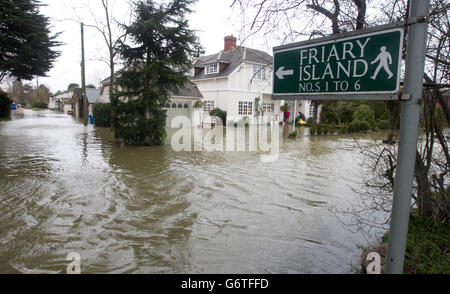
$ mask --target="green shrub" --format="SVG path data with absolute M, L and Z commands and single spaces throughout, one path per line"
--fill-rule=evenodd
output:
M 289 111 L 290 107 L 289 109 L 288 103 L 287 105 L 286 103 L 280 107 L 280 109 L 282 112 L 286 112 Z
M 321 113 L 321 121 L 328 124 L 336 124 L 349 123 L 353 120 L 352 116 L 356 107 L 354 102 L 342 100 L 335 101 L 331 100 L 330 101 L 326 101 L 323 105 Z
M 390 112 L 386 111 L 382 113 L 379 119 L 379 120 L 383 120 L 388 121 L 390 120 L 391 116 Z
M 47 104 L 43 102 L 39 102 L 36 100 L 34 100 L 31 104 L 31 106 L 32 108 L 45 109 L 47 108 Z
M 371 129 L 371 128 L 370 124 L 366 121 L 364 121 L 354 120 L 349 126 L 348 132 L 351 133 L 361 132 L 365 132 Z
M 309 127 L 310 126 L 313 124 L 313 119 L 314 121 L 313 117 L 311 117 L 307 119 L 306 123 Z
M 97 104 L 94 104 L 93 107 L 94 122 L 95 126 L 102 127 L 110 127 L 111 125 L 111 108 L 109 103 L 101 103 Z
M 2 118 L 9 117 L 11 110 L 11 104 L 12 102 L 8 97 L 6 93 L 0 90 L 0 118 Z
M 222 110 L 219 108 L 215 108 L 211 111 L 210 112 L 210 116 L 215 116 L 219 117 L 222 121 L 222 123 L 225 127 L 227 120 L 227 112 Z
M 147 119 L 147 114 L 148 108 L 137 100 L 130 100 L 126 102 L 119 101 L 116 107 L 116 110 L 118 114 L 116 119 L 110 123 L 114 124 L 115 133 L 114 131 L 115 139 L 120 139 L 125 145 L 136 146 L 149 146 L 162 145 L 166 134 L 166 109 L 152 109 L 152 116 Z
M 319 136 L 323 134 L 323 129 L 324 131 L 323 125 L 324 124 L 321 123 L 317 124 L 317 135 L 319 135 Z
M 317 127 L 313 125 L 310 127 L 310 135 L 316 135 L 317 131 Z
M 362 104 L 364 105 L 359 105 L 353 115 L 353 120 L 352 124 L 355 121 L 364 121 L 368 123 L 369 125 L 369 129 L 375 126 L 375 117 L 374 110 L 368 105 L 366 105 Z
M 349 125 L 343 125 L 341 128 L 341 133 L 345 134 L 348 133 L 349 133 Z
M 298 133 L 296 132 L 298 131 L 294 131 L 294 132 L 289 133 L 288 137 L 291 138 L 296 138 Z
M 338 126 L 333 126 L 333 134 L 335 131 L 341 134 L 343 134 L 347 133 L 348 129 L 348 125 L 336 125 Z
M 450 274 L 450 254 L 447 252 L 450 247 L 450 225 L 436 222 L 431 218 L 426 218 L 420 217 L 413 213 L 410 218 L 406 250 L 405 259 L 404 272 L 410 274 Z
M 381 130 L 386 130 L 390 129 L 391 126 L 390 125 L 389 121 L 385 120 L 380 120 L 377 124 L 377 128 Z
M 333 135 L 335 131 L 335 126 L 330 124 L 325 124 L 324 127 L 324 135 L 330 134 Z
M 194 103 L 193 108 L 202 108 L 203 106 L 203 102 L 198 100 Z

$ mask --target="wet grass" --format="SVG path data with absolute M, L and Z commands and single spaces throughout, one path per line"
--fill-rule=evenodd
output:
M 410 217 L 404 268 L 404 273 L 409 274 L 450 274 L 450 225 L 436 222 L 431 218 L 423 218 L 414 213 Z M 383 243 L 387 243 L 389 237 L 387 233 L 383 238 Z

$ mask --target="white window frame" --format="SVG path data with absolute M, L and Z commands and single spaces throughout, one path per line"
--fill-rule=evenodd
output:
M 314 103 L 311 102 L 309 108 L 309 117 L 313 117 L 314 115 Z
M 265 66 L 259 65 L 253 65 L 253 78 L 257 80 L 267 80 L 266 70 Z
M 206 100 L 204 101 L 203 102 L 203 112 L 208 113 L 213 109 L 214 109 L 214 104 L 215 104 L 213 100 Z
M 213 64 L 209 64 L 205 66 L 205 75 L 213 74 L 217 74 L 219 71 L 219 64 L 217 63 Z
M 242 116 L 246 116 L 253 115 L 253 102 L 249 101 L 239 101 L 238 104 L 238 115 Z
M 263 102 L 262 107 L 263 112 L 268 113 L 274 113 L 275 111 L 275 104 L 273 103 L 264 103 Z

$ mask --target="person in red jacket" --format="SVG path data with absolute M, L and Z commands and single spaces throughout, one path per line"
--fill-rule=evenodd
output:
M 290 113 L 288 109 L 285 113 L 284 111 L 284 123 L 287 123 L 290 117 Z

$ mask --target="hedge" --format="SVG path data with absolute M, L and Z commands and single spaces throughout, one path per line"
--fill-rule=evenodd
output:
M 11 110 L 11 101 L 8 97 L 6 93 L 0 90 L 0 118 L 2 118 L 9 117 Z
M 93 107 L 94 122 L 95 126 L 102 127 L 110 127 L 111 125 L 111 108 L 109 103 L 102 103 L 98 104 L 94 104 Z
M 353 121 L 365 121 L 369 124 L 370 128 L 374 127 L 375 125 L 375 119 L 374 110 L 368 105 L 359 105 L 353 115 Z
M 364 121 L 354 120 L 350 125 L 348 131 L 348 132 L 353 133 L 360 132 L 364 132 L 370 130 L 371 128 L 370 124 L 366 121 Z
M 387 130 L 391 128 L 391 126 L 389 122 L 390 121 L 384 120 L 380 120 L 377 124 L 377 128 L 381 130 Z

